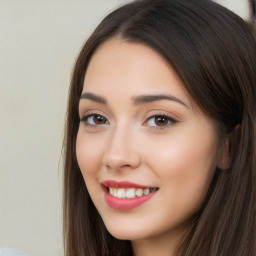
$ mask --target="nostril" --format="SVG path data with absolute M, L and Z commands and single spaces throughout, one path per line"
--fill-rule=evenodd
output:
M 140 160 L 139 155 L 136 155 L 136 153 L 131 153 L 127 155 L 112 156 L 110 155 L 105 157 L 104 161 L 104 165 L 111 169 L 118 170 L 125 169 L 129 169 L 129 168 L 133 169 L 139 166 L 140 162 Z

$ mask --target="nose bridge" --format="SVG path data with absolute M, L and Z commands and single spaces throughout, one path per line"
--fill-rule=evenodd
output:
M 104 159 L 104 164 L 113 169 L 120 169 L 126 167 L 134 168 L 138 166 L 140 162 L 140 158 L 138 153 L 136 149 L 136 138 L 133 128 L 124 123 L 120 123 L 115 127 L 113 128 L 109 137 L 108 143 L 105 154 Z

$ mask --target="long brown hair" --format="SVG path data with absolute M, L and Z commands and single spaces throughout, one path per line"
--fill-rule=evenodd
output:
M 177 251 L 177 255 L 188 256 L 249 256 L 256 255 L 255 246 L 255 185 L 256 91 L 256 42 L 253 29 L 234 13 L 210 1 L 204 0 L 142 0 L 130 3 L 114 11 L 104 19 L 84 45 L 77 59 L 73 73 L 69 95 L 64 146 L 65 150 L 64 177 L 64 232 L 65 256 L 129 256 L 133 254 L 130 241 L 122 241 L 112 237 L 106 229 L 101 218 L 93 204 L 87 191 L 81 172 L 77 163 L 75 150 L 76 140 L 79 124 L 78 105 L 83 86 L 83 80 L 90 60 L 97 47 L 110 38 L 117 36 L 124 39 L 148 45 L 160 53 L 170 64 L 182 81 L 185 89 L 204 113 L 214 119 L 220 131 L 220 137 L 230 133 L 231 138 L 229 148 L 231 163 L 229 170 L 221 170 L 217 167 L 209 191 L 201 208 L 195 215 L 190 229 Z M 236 128 L 235 135 L 231 132 Z

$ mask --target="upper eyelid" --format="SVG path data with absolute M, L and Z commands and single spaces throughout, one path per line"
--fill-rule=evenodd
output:
M 155 117 L 164 117 L 168 119 L 176 120 L 176 118 L 169 115 L 163 114 L 154 114 L 150 116 L 146 119 L 149 119 Z
M 167 115 L 159 114 L 154 114 L 156 115 L 152 115 L 146 119 L 144 123 L 149 121 L 150 119 L 158 117 L 162 117 L 167 119 L 173 123 L 177 123 L 179 121 L 177 119 Z
M 142 113 L 138 115 L 136 114 L 138 119 L 138 117 L 139 117 L 145 120 L 142 122 L 144 122 L 150 118 L 157 116 L 163 116 L 174 121 L 179 122 L 183 120 L 183 115 L 176 113 L 172 111 L 160 108 L 152 108 L 154 109 L 146 110 L 141 110 L 143 111 Z M 90 115 L 100 115 L 107 119 L 109 122 L 109 119 L 115 119 L 115 118 L 111 112 L 107 111 L 107 114 L 105 109 L 105 112 L 104 109 L 92 106 L 87 106 L 83 104 L 82 106 L 79 106 L 79 116 L 80 120 Z M 144 112 L 144 114 L 142 114 L 143 112 Z M 146 111 L 146 114 L 145 112 L 144 111 Z
M 141 111 L 147 111 L 147 113 L 154 112 L 152 111 L 157 112 L 159 111 L 159 114 L 164 115 L 171 116 L 169 117 L 174 117 L 177 115 L 174 113 L 172 113 L 173 111 L 178 113 L 181 112 L 176 109 L 176 105 L 173 105 L 170 109 L 170 106 L 164 106 L 166 105 L 162 102 L 164 101 L 159 100 L 159 101 L 155 102 L 157 101 L 152 102 L 153 105 L 149 104 L 151 105 L 144 106 L 144 105 L 141 106 L 143 110 Z M 78 110 L 79 114 L 84 115 L 85 115 L 86 112 L 91 111 L 99 111 L 99 114 L 103 113 L 103 115 L 113 115 L 111 114 L 113 110 L 114 109 L 111 110 L 110 106 L 106 106 L 98 103 L 90 102 L 84 101 L 86 102 L 81 102 L 79 103 Z M 156 104 L 159 103 L 160 105 Z
M 154 109 L 150 111 L 149 111 L 147 115 L 146 120 L 149 118 L 157 116 L 163 116 L 167 118 L 169 118 L 173 120 L 177 121 L 177 122 L 182 120 L 182 116 L 176 114 L 166 110 L 158 109 Z
M 80 119 L 91 114 L 100 115 L 104 116 L 106 119 L 107 114 L 102 111 L 103 110 L 92 108 L 89 109 L 85 108 L 87 109 L 83 108 L 79 108 L 79 111 L 78 111 Z
M 92 116 L 98 116 L 96 115 L 104 117 L 107 121 L 109 119 L 104 115 L 99 113 L 93 112 L 91 113 L 90 113 L 82 115 L 82 117 L 80 119 L 82 120 L 86 118 L 88 118 Z

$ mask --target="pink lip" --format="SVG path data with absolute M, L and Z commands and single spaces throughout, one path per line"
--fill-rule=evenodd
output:
M 144 189 L 148 188 L 152 188 L 154 187 L 140 185 L 132 182 L 126 181 L 120 181 L 108 180 L 103 182 L 102 181 L 102 185 L 106 186 L 104 187 L 122 188 L 140 188 Z
M 121 210 L 127 210 L 135 208 L 139 206 L 147 201 L 153 197 L 158 191 L 157 189 L 156 191 L 149 193 L 151 194 L 140 196 L 142 197 L 128 198 L 121 199 L 113 196 L 109 193 L 108 187 L 121 188 L 144 188 L 142 189 L 149 188 L 153 188 L 151 187 L 141 186 L 141 185 L 126 181 L 120 182 L 110 180 L 102 183 L 103 188 L 104 192 L 104 198 L 106 202 L 111 208 Z

